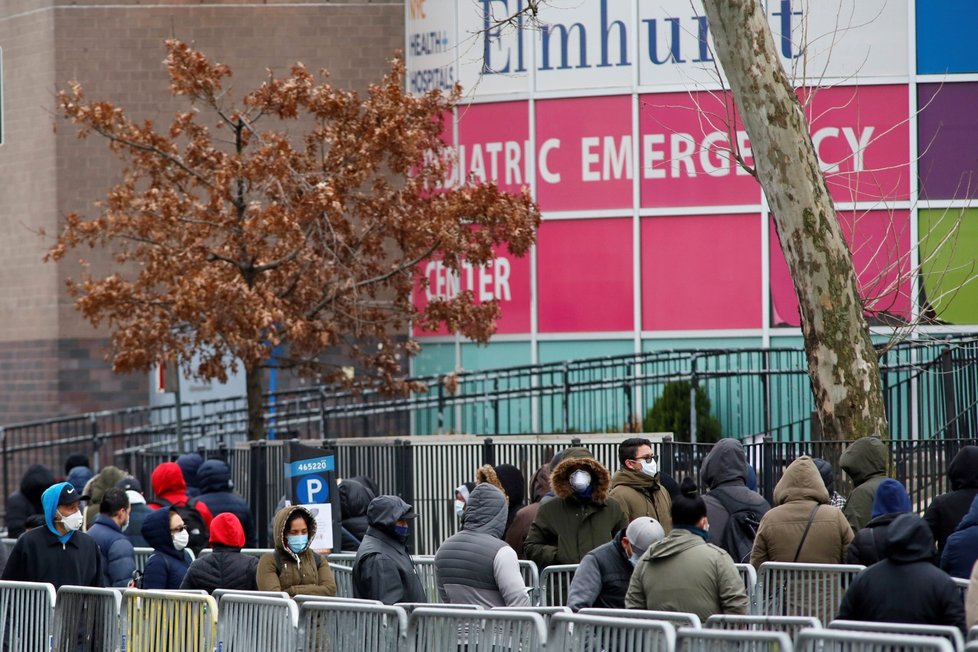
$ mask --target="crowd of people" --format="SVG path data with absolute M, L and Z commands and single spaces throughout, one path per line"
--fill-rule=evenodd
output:
M 914 506 L 922 507 L 899 481 L 887 477 L 887 448 L 878 438 L 868 436 L 851 444 L 838 461 L 854 487 L 847 497 L 837 492 L 831 463 L 804 455 L 790 462 L 775 486 L 772 506 L 757 491 L 755 474 L 739 441 L 725 438 L 712 447 L 700 466 L 703 494 L 690 476 L 680 482 L 660 471 L 649 440 L 630 437 L 618 446 L 619 467 L 613 474 L 583 446 L 561 450 L 527 482 L 518 468 L 505 464 L 477 468 L 473 481 L 460 483 L 451 494 L 459 531 L 442 542 L 434 557 L 435 578 L 440 602 L 519 607 L 531 604 L 518 560 L 531 559 L 540 570 L 555 564 L 579 564 L 564 599 L 572 611 L 593 607 L 692 612 L 704 620 L 713 614 L 747 614 L 747 595 L 736 562 L 759 566 L 766 561 L 865 565 L 834 610 L 844 619 L 950 625 L 965 630 L 978 622 L 978 446 L 965 446 L 948 465 L 950 491 L 933 499 L 919 517 Z M 7 499 L 7 535 L 18 539 L 3 567 L 2 579 L 93 586 L 284 591 L 291 595 L 336 595 L 336 583 L 325 556 L 312 549 L 317 520 L 307 508 L 282 503 L 269 527 L 274 550 L 257 558 L 240 552 L 257 544 L 257 525 L 246 501 L 234 493 L 227 463 L 193 454 L 160 465 L 151 473 L 152 498 L 148 501 L 137 479 L 110 465 L 94 474 L 83 455 L 70 457 L 61 482 L 44 466 L 29 467 L 17 492 Z M 426 602 L 429 598 L 411 560 L 408 541 L 417 513 L 399 497 L 381 494 L 371 479 L 360 475 L 340 482 L 342 549 L 357 551 L 353 565 L 353 597 L 379 600 L 386 604 Z M 136 571 L 134 546 L 154 548 L 142 574 Z M 951 577 L 970 578 L 968 605 Z M 527 487 L 531 501 L 523 506 Z

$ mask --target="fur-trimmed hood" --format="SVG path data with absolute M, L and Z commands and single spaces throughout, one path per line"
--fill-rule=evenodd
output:
M 561 498 L 566 498 L 575 494 L 569 480 L 571 474 L 578 469 L 586 470 L 591 474 L 593 491 L 591 498 L 593 502 L 600 504 L 606 503 L 611 484 L 611 476 L 607 469 L 592 457 L 566 457 L 556 466 L 551 475 L 551 485 L 555 495 Z
M 507 505 L 509 502 L 509 497 L 498 476 L 493 466 L 486 464 L 477 469 L 475 478 L 476 480 L 476 485 L 484 483 L 490 484 L 497 488 L 504 495 Z

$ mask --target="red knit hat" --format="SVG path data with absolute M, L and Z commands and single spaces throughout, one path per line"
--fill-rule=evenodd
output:
M 210 533 L 209 542 L 211 545 L 216 544 L 240 548 L 244 546 L 245 541 L 245 537 L 242 526 L 238 518 L 233 513 L 221 513 L 213 518 L 210 525 Z

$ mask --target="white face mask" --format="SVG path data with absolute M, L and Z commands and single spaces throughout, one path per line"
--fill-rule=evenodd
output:
M 582 469 L 578 469 L 571 474 L 570 479 L 570 483 L 573 489 L 578 492 L 584 492 L 591 484 L 592 479 L 590 473 Z
M 464 512 L 465 507 L 466 503 L 460 500 L 454 500 L 454 507 L 455 513 L 458 518 L 461 518 Z
M 68 516 L 61 516 L 60 519 L 62 523 L 68 531 L 76 531 L 80 530 L 84 521 L 84 517 L 80 510 Z
M 188 545 L 190 536 L 186 529 L 173 535 L 173 544 L 177 551 L 183 550 Z
M 130 522 L 128 518 L 120 527 L 120 531 L 124 532 L 128 529 Z
M 658 473 L 657 463 L 654 459 L 649 462 L 642 460 L 641 463 L 642 469 L 642 473 L 648 476 L 653 477 Z

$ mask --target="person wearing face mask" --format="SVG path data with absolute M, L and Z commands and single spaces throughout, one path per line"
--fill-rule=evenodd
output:
M 640 516 L 653 517 L 661 523 L 666 533 L 671 530 L 672 524 L 670 515 L 671 499 L 670 493 L 661 484 L 657 461 L 652 452 L 651 441 L 643 438 L 628 438 L 619 445 L 618 454 L 620 466 L 612 478 L 610 497 L 617 501 L 629 522 Z
M 186 549 L 189 541 L 190 535 L 182 518 L 174 507 L 166 509 L 159 509 L 148 515 L 142 526 L 142 536 L 154 548 L 154 552 L 146 562 L 142 583 L 142 589 L 179 589 L 193 559 Z
M 454 500 L 453 507 L 455 516 L 458 522 L 461 523 L 470 493 L 475 488 L 475 483 L 471 482 L 464 482 L 454 489 Z
M 9 556 L 2 575 L 2 580 L 41 582 L 53 584 L 56 589 L 63 585 L 75 585 L 101 587 L 103 583 L 102 558 L 97 545 L 92 538 L 80 530 L 84 520 L 79 501 L 86 499 L 69 482 L 53 484 L 40 495 L 46 525 L 26 532 L 19 537 Z
M 541 504 L 524 542 L 524 555 L 535 562 L 540 570 L 554 564 L 578 564 L 588 552 L 610 541 L 628 522 L 619 504 L 608 496 L 611 480 L 609 472 L 593 456 L 587 448 L 573 447 L 566 451 L 561 462 L 553 470 L 550 482 L 556 497 Z
M 233 513 L 227 512 L 214 517 L 209 530 L 209 542 L 213 553 L 194 560 L 180 586 L 180 590 L 205 590 L 210 593 L 217 589 L 248 590 L 257 590 L 256 574 L 259 561 L 255 556 L 241 554 L 241 549 L 245 542 L 245 535 L 239 519 Z
M 705 502 L 697 493 L 695 482 L 689 476 L 680 484 L 681 492 L 672 502 L 671 513 L 674 529 L 664 538 L 646 551 L 636 564 L 625 598 L 626 608 L 695 613 L 704 623 L 709 616 L 716 614 L 746 614 L 748 605 L 744 583 L 732 559 L 723 549 L 708 543 L 710 526 Z
M 299 595 L 314 595 L 331 597 L 336 595 L 335 579 L 326 559 L 311 549 L 310 545 L 315 537 L 317 527 L 315 518 L 309 510 L 301 506 L 287 506 L 278 511 L 273 520 L 273 530 L 276 534 L 274 552 L 262 555 L 257 568 L 257 589 L 264 591 L 285 591 L 292 597 Z
M 397 496 L 382 495 L 373 499 L 368 507 L 367 514 L 369 526 L 355 558 L 352 575 L 354 597 L 377 600 L 389 605 L 401 602 L 423 603 L 428 601 L 424 588 L 411 560 L 407 545 L 411 522 L 416 516 L 411 506 Z
M 585 555 L 570 584 L 567 605 L 574 612 L 589 607 L 619 609 L 625 608 L 625 596 L 635 565 L 649 547 L 666 535 L 659 521 L 649 517 L 639 517 L 631 522 L 626 529 L 619 531 L 614 540 L 597 548 Z
M 125 491 L 119 488 L 112 488 L 105 492 L 99 505 L 99 513 L 88 533 L 97 543 L 101 552 L 103 565 L 105 587 L 125 587 L 129 585 L 133 572 L 136 568 L 133 545 L 124 532 L 128 529 L 130 518 L 130 503 Z

